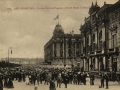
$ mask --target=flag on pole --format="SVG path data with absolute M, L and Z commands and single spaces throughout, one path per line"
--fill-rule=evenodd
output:
M 54 19 L 54 20 L 59 19 L 59 15 L 57 15 Z

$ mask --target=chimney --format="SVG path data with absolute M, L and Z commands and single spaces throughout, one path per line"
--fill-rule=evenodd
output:
M 94 6 L 93 1 L 91 6 Z
M 97 0 L 95 4 L 97 7 Z
M 104 5 L 106 5 L 106 2 L 104 2 Z

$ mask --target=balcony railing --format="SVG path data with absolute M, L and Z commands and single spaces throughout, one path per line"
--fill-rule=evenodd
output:
M 114 48 L 111 48 L 107 50 L 110 52 L 114 52 L 115 51 Z
M 108 49 L 108 52 L 119 52 L 119 48 L 117 47 L 112 48 Z
M 97 50 L 96 53 L 98 54 L 102 54 L 102 50 Z
M 95 51 L 93 51 L 89 54 L 95 54 Z

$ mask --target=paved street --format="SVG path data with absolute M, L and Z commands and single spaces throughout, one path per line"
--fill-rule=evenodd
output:
M 89 90 L 87 89 L 92 90 L 105 90 L 107 89 L 103 88 L 98 89 L 100 88 L 98 87 L 100 83 L 99 79 L 96 79 L 95 81 L 95 85 L 93 86 L 89 86 L 87 81 L 87 85 L 78 85 L 68 84 L 68 88 L 65 88 L 63 83 L 61 86 L 61 88 L 55 88 L 58 90 Z M 13 89 L 9 89 L 5 88 L 2 90 L 34 90 L 34 85 L 26 85 L 25 82 L 21 82 L 13 81 L 14 85 L 14 88 Z M 119 90 L 120 88 L 120 84 L 119 84 L 116 82 L 109 82 L 109 90 Z M 47 85 L 41 84 L 39 85 L 37 90 L 49 90 L 49 86 Z

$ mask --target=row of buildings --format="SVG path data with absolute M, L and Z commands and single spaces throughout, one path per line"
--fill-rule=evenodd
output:
M 28 66 L 33 65 L 39 65 L 43 63 L 44 61 L 44 59 L 42 58 L 9 58 L 9 59 L 8 61 L 8 57 L 4 58 L 2 58 L 1 57 L 0 62 L 7 62 L 16 64 L 25 65 L 30 65 Z
M 84 24 L 80 26 L 80 34 L 74 34 L 74 31 L 70 31 L 72 32 L 69 34 L 64 33 L 64 31 L 61 25 L 59 24 L 57 24 L 54 30 L 52 38 L 48 41 L 44 47 L 45 62 L 46 62 L 51 65 L 56 66 L 77 66 L 87 71 L 92 70 L 105 70 L 116 71 L 120 71 L 120 56 L 119 52 L 120 44 L 120 0 L 114 4 L 106 4 L 106 2 L 104 2 L 104 4 L 101 8 L 97 3 L 93 4 L 93 1 L 91 6 L 89 9 L 89 16 L 87 17 L 85 17 Z

